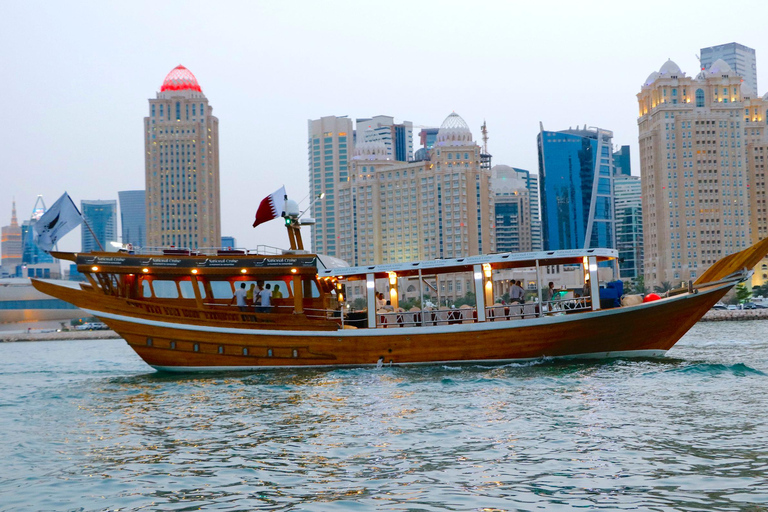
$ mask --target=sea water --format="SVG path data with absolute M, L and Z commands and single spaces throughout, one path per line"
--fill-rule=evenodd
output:
M 0 343 L 0 510 L 41 511 L 151 510 L 166 511 L 209 510 L 383 510 L 387 511 L 538 510 L 768 510 L 768 321 L 700 323 L 663 359 L 569 362 L 544 360 L 499 366 L 457 365 L 174 375 L 154 372 L 122 340 Z

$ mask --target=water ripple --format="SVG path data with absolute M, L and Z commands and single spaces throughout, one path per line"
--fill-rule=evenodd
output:
M 539 360 L 520 364 L 329 370 L 284 370 L 259 373 L 165 374 L 152 372 L 120 341 L 0 345 L 0 422 L 5 442 L 0 445 L 0 510 L 387 510 L 570 510 L 577 507 L 613 510 L 768 510 L 768 438 L 766 406 L 768 355 L 755 337 L 768 335 L 767 327 L 751 326 L 743 344 L 735 322 L 721 338 L 711 339 L 716 331 L 697 326 L 666 359 L 583 361 Z

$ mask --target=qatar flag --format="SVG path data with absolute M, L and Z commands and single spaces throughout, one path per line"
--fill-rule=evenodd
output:
M 270 220 L 281 216 L 284 210 L 286 197 L 285 190 L 284 186 L 262 200 L 257 210 L 253 227 Z

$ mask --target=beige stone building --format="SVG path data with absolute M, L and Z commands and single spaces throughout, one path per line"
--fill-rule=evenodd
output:
M 745 127 L 746 155 L 747 167 L 749 172 L 751 235 L 753 243 L 768 237 L 768 212 L 766 204 L 768 197 L 768 188 L 766 188 L 766 159 L 768 159 L 768 93 L 761 98 L 748 85 L 742 84 L 743 111 Z M 752 281 L 753 286 L 760 286 L 768 283 L 768 258 L 764 258 L 755 269 Z
M 694 78 L 686 76 L 671 59 L 648 77 L 637 96 L 639 105 L 639 136 L 644 230 L 645 282 L 650 288 L 665 281 L 678 286 L 681 281 L 694 280 L 714 262 L 725 255 L 742 249 L 750 245 L 750 179 L 747 161 L 747 139 L 745 135 L 744 104 L 740 77 L 734 75 L 725 62 L 718 61 Z
M 151 247 L 170 246 L 193 248 L 221 246 L 218 122 L 194 75 L 180 64 L 167 75 L 156 98 L 149 100 L 149 116 L 144 118 L 145 132 L 145 161 L 147 245 Z
M 338 232 L 339 256 L 351 265 L 366 265 L 441 258 L 456 258 L 495 251 L 494 212 L 490 185 L 491 172 L 480 167 L 480 148 L 473 140 L 468 126 L 460 116 L 452 112 L 442 124 L 434 147 L 429 151 L 429 160 L 408 163 L 391 161 L 383 144 L 379 142 L 358 143 L 352 159 L 352 170 L 347 180 L 338 186 Z M 472 287 L 459 279 L 449 278 L 435 285 L 441 287 L 441 296 L 449 299 L 463 296 Z
M 480 148 L 473 140 L 467 124 L 454 112 L 444 122 L 437 137 L 437 143 L 430 153 L 430 160 L 405 163 L 388 160 L 384 146 L 377 142 L 358 144 L 352 162 L 352 172 L 347 181 L 338 187 L 340 257 L 355 265 L 377 264 L 421 259 L 452 258 L 492 252 L 496 249 L 493 229 L 493 206 L 490 189 L 490 170 L 480 169 Z

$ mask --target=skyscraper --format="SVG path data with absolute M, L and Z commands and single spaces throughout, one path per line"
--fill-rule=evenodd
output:
M 678 285 L 683 281 L 697 278 L 714 262 L 727 254 L 736 252 L 748 246 L 750 240 L 748 170 L 745 155 L 744 107 L 741 94 L 741 80 L 724 61 L 718 60 L 695 78 L 687 77 L 675 63 L 670 60 L 647 78 L 637 96 L 639 105 L 639 143 L 641 172 L 644 239 L 644 266 L 645 284 L 650 287 L 666 282 Z
M 21 228 L 17 221 L 15 200 L 13 201 L 11 222 L 9 226 L 2 226 L 2 237 L 0 247 L 2 258 L 2 266 L 4 270 L 10 274 L 15 274 L 16 266 L 20 265 L 22 261 L 22 237 Z
M 372 118 L 358 118 L 356 122 L 355 141 L 356 145 L 363 142 L 383 142 L 387 150 L 388 156 L 393 160 L 407 162 L 413 160 L 413 122 L 407 121 L 398 124 L 394 122 L 394 117 L 380 115 Z
M 493 194 L 494 212 L 494 227 L 497 252 L 528 252 L 533 250 L 531 227 L 532 227 L 532 214 L 528 186 L 525 180 L 518 174 L 514 168 L 504 165 L 497 165 L 492 168 L 491 189 Z
M 29 220 L 24 220 L 21 226 L 22 246 L 22 265 L 33 265 L 45 263 L 53 263 L 54 260 L 52 256 L 38 247 L 34 240 L 34 233 L 33 226 L 47 210 L 42 196 L 38 195 Z
M 313 251 L 331 256 L 338 256 L 337 197 L 337 189 L 339 184 L 348 182 L 350 159 L 354 149 L 352 120 L 346 117 L 327 116 L 317 120 L 308 120 L 308 160 L 310 197 L 316 198 L 323 194 L 323 199 L 312 203 L 311 214 L 317 222 L 311 229 L 311 242 Z
M 556 132 L 546 131 L 542 128 L 537 138 L 539 158 L 539 174 L 541 190 L 542 235 L 544 250 L 556 250 L 599 247 L 615 248 L 613 189 L 612 132 L 600 129 L 572 129 Z
M 194 75 L 180 64 L 167 75 L 156 98 L 149 100 L 149 117 L 144 118 L 145 128 L 145 156 L 147 244 L 151 246 L 204 247 L 217 247 L 220 242 L 220 204 L 218 119 L 212 115 L 212 109 Z
M 749 173 L 750 192 L 749 196 L 750 204 L 750 227 L 752 244 L 768 236 L 768 188 L 766 180 L 768 153 L 768 93 L 761 97 L 757 95 L 755 91 L 749 91 L 742 85 L 742 98 L 744 110 L 744 119 L 747 169 Z M 768 283 L 768 256 L 757 265 L 752 280 L 753 286 L 761 286 Z
M 442 125 L 428 160 L 406 163 L 389 160 L 385 145 L 379 140 L 355 146 L 352 172 L 348 181 L 338 186 L 339 236 L 339 256 L 352 264 L 374 264 L 424 259 L 461 257 L 495 251 L 495 236 L 492 229 L 494 215 L 490 187 L 490 172 L 480 168 L 480 148 L 474 141 L 467 125 L 461 117 L 454 113 L 447 117 Z
M 636 280 L 643 275 L 643 235 L 642 212 L 642 186 L 639 176 L 617 175 L 614 182 L 615 199 L 616 237 L 617 243 L 616 248 L 619 252 L 619 270 L 621 279 Z
M 755 49 L 733 42 L 729 43 L 701 49 L 701 66 L 703 71 L 709 70 L 713 63 L 720 59 L 727 63 L 733 72 L 737 75 L 743 78 L 745 83 L 756 93 L 758 92 L 756 67 L 756 58 Z
M 84 219 L 84 223 L 81 228 L 82 252 L 105 250 L 109 247 L 109 243 L 113 241 L 117 241 L 117 221 L 116 217 L 117 203 L 115 200 L 81 200 L 81 212 Z M 98 241 L 94 239 L 94 233 Z
M 121 240 L 123 244 L 131 244 L 135 247 L 146 247 L 146 215 L 145 190 L 132 190 L 130 191 L 119 191 L 118 196 L 120 204 L 121 233 L 122 235 Z

